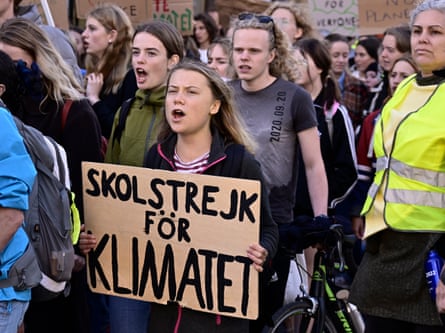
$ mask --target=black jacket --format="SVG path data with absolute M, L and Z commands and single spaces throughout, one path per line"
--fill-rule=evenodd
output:
M 329 213 L 335 214 L 335 209 L 336 205 L 343 201 L 352 190 L 358 178 L 355 157 L 356 155 L 353 130 L 348 124 L 349 121 L 347 111 L 343 106 L 339 105 L 336 112 L 332 117 L 332 135 L 329 131 L 327 119 L 323 107 L 324 102 L 317 98 L 314 102 L 314 107 L 316 111 L 320 141 L 320 147 L 328 182 L 328 203 Z M 297 190 L 297 198 L 294 212 L 295 216 L 302 215 L 306 215 L 313 216 L 304 166 L 304 163 L 299 163 L 299 174 Z
M 121 85 L 116 93 L 110 93 L 106 94 L 103 92 L 104 88 L 102 90 L 99 96 L 100 100 L 93 105 L 93 109 L 97 116 L 101 125 L 102 135 L 108 139 L 110 136 L 114 119 L 117 112 L 124 102 L 129 99 L 134 97 L 137 89 L 136 79 L 134 72 L 131 68 L 125 76 Z
M 263 178 L 259 164 L 255 159 L 241 144 L 225 143 L 221 135 L 215 131 L 208 160 L 208 165 L 203 174 L 256 180 L 260 180 L 262 185 L 261 198 L 260 244 L 267 249 L 270 259 L 275 255 L 278 241 L 278 232 L 276 224 L 273 220 L 267 198 L 263 182 Z M 153 303 L 150 325 L 150 331 L 157 332 L 173 332 L 176 322 L 180 320 L 179 332 L 231 332 L 248 332 L 248 321 L 238 318 L 233 318 L 185 309 L 179 309 L 176 304 L 161 305 Z M 144 159 L 144 166 L 149 168 L 175 171 L 173 159 L 177 136 L 173 134 L 163 142 L 151 147 Z

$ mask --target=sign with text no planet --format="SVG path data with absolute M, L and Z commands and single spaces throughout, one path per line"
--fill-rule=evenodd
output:
M 372 1 L 361 1 L 359 5 L 359 11 L 360 33 L 361 35 L 376 34 L 383 34 L 385 29 L 392 26 L 407 24 L 409 23 L 410 15 L 411 12 L 415 7 L 418 2 L 417 0 L 374 0 Z
M 230 316 L 252 319 L 258 317 L 258 276 L 246 254 L 247 246 L 259 242 L 260 206 L 260 183 L 256 181 L 201 175 L 182 174 L 174 172 L 108 164 L 84 162 L 82 166 L 85 218 L 86 230 L 92 232 L 97 238 L 97 246 L 88 254 L 88 283 L 92 291 L 107 294 L 165 304 L 168 301 L 174 301 L 188 308 Z

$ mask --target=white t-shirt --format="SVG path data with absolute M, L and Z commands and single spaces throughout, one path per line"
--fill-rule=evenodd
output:
M 207 50 L 208 49 L 199 49 L 200 59 L 203 63 L 207 64 L 208 63 Z

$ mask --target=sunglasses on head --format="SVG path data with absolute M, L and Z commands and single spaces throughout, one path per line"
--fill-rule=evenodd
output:
M 258 20 L 258 22 L 266 24 L 272 22 L 273 24 L 273 20 L 270 16 L 262 15 L 258 15 L 251 13 L 240 13 L 238 17 L 240 21 L 252 19 L 254 18 Z
M 272 22 L 272 31 L 274 39 L 276 38 L 275 31 L 275 25 L 272 17 L 264 15 L 259 15 L 251 13 L 242 13 L 238 15 L 238 19 L 241 21 L 253 19 L 256 19 L 259 23 L 263 24 L 267 24 L 271 22 Z M 272 44 L 275 44 L 275 40 L 274 43 Z

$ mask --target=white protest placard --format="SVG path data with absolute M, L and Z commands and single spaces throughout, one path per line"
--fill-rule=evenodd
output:
M 356 36 L 358 25 L 358 0 L 308 0 L 309 12 L 312 16 L 313 21 L 319 31 L 327 33 L 337 33 L 349 36 Z
M 82 166 L 85 225 L 97 238 L 99 244 L 88 254 L 88 283 L 92 291 L 100 293 L 156 302 L 164 304 L 168 301 L 175 301 L 184 306 L 196 310 L 249 319 L 255 319 L 258 315 L 258 275 L 247 257 L 246 250 L 250 244 L 259 242 L 260 207 L 260 183 L 256 181 L 203 175 L 192 175 L 166 171 L 109 164 L 84 162 Z

